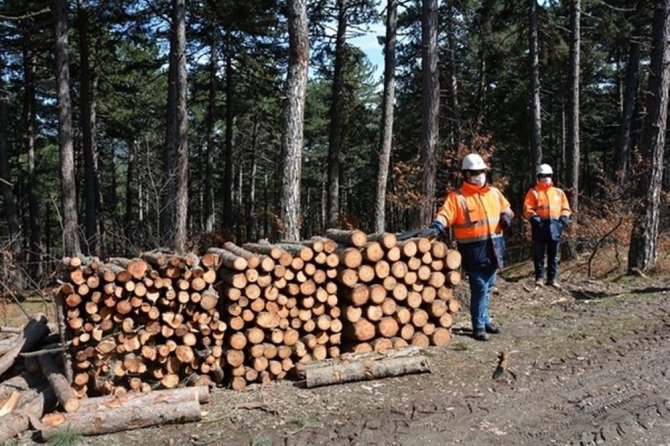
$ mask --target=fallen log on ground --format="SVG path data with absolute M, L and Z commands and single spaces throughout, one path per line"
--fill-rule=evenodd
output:
M 81 411 L 73 414 L 57 413 L 49 414 L 42 419 L 41 435 L 44 440 L 48 440 L 58 433 L 69 432 L 85 435 L 99 435 L 163 424 L 192 422 L 201 420 L 201 406 L 197 399 L 189 401 L 183 401 L 178 404 L 167 404 L 161 401 L 154 404 L 147 402 L 143 404 L 129 405 L 125 404 L 117 407 L 98 410 Z
M 407 357 L 388 358 L 376 360 L 369 360 L 338 364 L 330 366 L 309 368 L 305 370 L 305 386 L 309 388 L 333 384 L 365 380 L 377 379 L 386 377 L 397 376 L 408 374 L 430 372 L 430 368 L 428 358 L 421 356 L 411 356 Z
M 42 417 L 44 413 L 50 412 L 56 406 L 56 399 L 55 395 L 50 387 L 46 386 L 32 398 L 16 409 L 2 418 L 2 423 L 0 423 L 0 445 L 30 428 L 31 420 L 38 420 Z
M 40 355 L 38 359 L 40 366 L 45 377 L 54 391 L 61 406 L 68 412 L 76 412 L 80 406 L 80 399 L 70 385 L 68 381 L 55 362 L 53 356 L 49 355 Z

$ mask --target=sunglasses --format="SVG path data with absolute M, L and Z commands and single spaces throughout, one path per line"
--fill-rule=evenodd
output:
M 553 176 L 549 174 L 538 174 L 537 177 L 540 178 L 550 178 Z
M 468 176 L 475 176 L 487 172 L 484 170 L 466 170 L 465 173 Z

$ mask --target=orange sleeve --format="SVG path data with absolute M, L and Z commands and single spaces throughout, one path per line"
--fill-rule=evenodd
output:
M 458 199 L 456 193 L 452 192 L 446 197 L 445 201 L 441 207 L 438 211 L 435 218 L 445 224 L 445 226 L 452 226 L 457 217 L 458 213 Z
M 567 196 L 564 191 L 561 190 L 561 216 L 570 216 L 572 212 L 571 211 L 569 203 Z
M 523 204 L 523 217 L 528 220 L 536 214 L 537 198 L 531 187 L 526 194 Z
M 511 206 L 509 202 L 499 189 L 498 192 L 500 204 L 501 213 L 504 213 L 509 214 L 510 217 L 513 218 L 515 214 L 514 213 L 511 209 Z

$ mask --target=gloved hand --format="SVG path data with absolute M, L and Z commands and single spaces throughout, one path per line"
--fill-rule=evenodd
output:
M 564 215 L 559 218 L 559 219 L 564 227 L 566 225 L 569 221 L 569 217 L 565 215 Z
M 427 229 L 426 227 L 420 231 L 418 235 L 420 237 L 437 237 L 444 233 L 445 227 L 439 220 L 433 220 Z
M 504 212 L 500 214 L 500 224 L 502 228 L 502 229 L 506 229 L 511 226 L 512 221 L 512 217 L 507 213 Z
M 529 219 L 531 226 L 536 227 L 540 225 L 541 221 L 541 219 L 536 215 L 535 215 Z

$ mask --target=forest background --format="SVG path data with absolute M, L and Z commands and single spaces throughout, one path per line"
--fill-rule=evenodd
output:
M 356 227 L 368 232 L 399 231 L 428 224 L 446 191 L 459 185 L 460 158 L 471 150 L 483 154 L 493 168 L 489 178 L 504 191 L 518 216 L 524 192 L 534 184 L 535 167 L 544 162 L 554 166 L 556 184 L 566 190 L 575 213 L 565 243 L 567 257 L 606 240 L 628 249 L 628 271 L 652 271 L 658 255 L 658 240 L 667 226 L 665 139 L 670 77 L 670 0 L 455 0 L 389 1 L 361 0 L 173 0 L 167 3 L 151 0 L 4 0 L 0 2 L 0 158 L 2 278 L 4 286 L 39 286 L 63 255 L 131 256 L 158 247 L 197 251 L 224 241 L 297 240 L 324 233 L 327 227 Z M 353 42 L 383 19 L 384 75 L 380 80 L 364 51 Z M 518 218 L 508 234 L 512 247 L 526 244 L 527 229 Z

